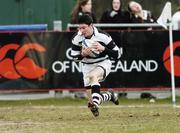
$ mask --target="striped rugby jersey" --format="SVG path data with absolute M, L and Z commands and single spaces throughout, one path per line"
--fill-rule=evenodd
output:
M 81 49 L 83 44 L 82 43 L 84 39 L 86 39 L 85 37 L 77 32 L 74 36 L 72 40 L 72 44 L 71 55 L 75 61 L 81 61 L 82 63 L 91 64 L 95 63 L 100 62 L 108 58 L 112 58 L 111 57 L 115 59 L 119 59 L 121 56 L 121 50 L 120 50 L 112 39 L 110 35 L 100 30 L 95 27 L 93 27 L 94 31 L 93 36 L 92 34 L 91 38 L 87 38 L 95 42 L 99 42 L 101 45 L 105 46 L 105 50 L 98 55 L 100 56 L 94 57 L 89 57 L 91 56 L 86 57 L 82 57 L 81 54 Z

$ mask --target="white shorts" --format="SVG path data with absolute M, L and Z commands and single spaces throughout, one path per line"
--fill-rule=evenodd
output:
M 90 72 L 97 67 L 100 66 L 103 68 L 104 68 L 105 72 L 104 79 L 102 79 L 102 81 L 108 76 L 111 71 L 111 66 L 112 64 L 110 60 L 108 59 L 105 60 L 101 62 L 90 64 L 83 64 L 82 67 L 83 78 L 84 84 L 85 87 L 90 86 L 90 84 L 89 77 L 88 77 Z

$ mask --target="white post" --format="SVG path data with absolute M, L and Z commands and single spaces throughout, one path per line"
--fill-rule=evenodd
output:
M 176 100 L 175 89 L 175 85 L 174 70 L 174 59 L 173 50 L 174 52 L 173 47 L 173 38 L 172 27 L 172 23 L 170 20 L 169 29 L 169 35 L 170 49 L 170 57 L 171 71 L 171 81 L 172 95 L 172 101 L 174 108 L 176 105 Z
M 169 41 L 170 45 L 169 43 L 170 47 L 170 59 L 171 75 L 171 80 L 172 96 L 172 102 L 174 107 L 176 106 L 176 102 L 175 87 L 175 80 L 174 75 L 175 77 L 174 70 L 174 61 L 173 50 L 174 52 L 173 47 L 173 39 L 172 24 L 172 15 L 171 2 L 166 2 L 166 3 L 160 16 L 157 21 L 160 25 L 162 25 L 166 30 L 167 28 L 167 22 L 169 22 Z

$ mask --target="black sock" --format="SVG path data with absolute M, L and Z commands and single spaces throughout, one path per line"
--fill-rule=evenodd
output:
M 93 85 L 91 86 L 92 90 L 92 98 L 93 104 L 95 104 L 98 108 L 99 106 L 100 105 L 102 101 L 102 97 L 100 93 L 100 85 Z

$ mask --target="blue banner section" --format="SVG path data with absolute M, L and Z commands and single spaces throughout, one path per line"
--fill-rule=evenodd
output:
M 18 32 L 19 31 L 46 31 L 48 28 L 47 29 L 48 25 L 46 24 L 32 24 L 30 25 L 1 25 L 0 27 L 0 31 L 3 32 L 4 31 L 5 32 L 10 31 L 10 32 L 14 31 Z
M 81 69 L 81 63 L 77 63 L 71 60 L 70 53 L 71 43 L 71 39 L 75 32 L 30 32 L 28 33 L 0 33 L 0 89 L 58 89 L 65 88 L 70 89 L 83 88 Z M 112 72 L 107 78 L 106 82 L 102 83 L 102 87 L 106 88 L 126 88 L 130 87 L 134 88 L 162 87 L 162 88 L 171 87 L 171 74 L 170 63 L 169 40 L 169 35 L 168 31 L 125 31 L 121 32 L 109 32 L 109 33 L 115 41 L 118 46 L 122 48 L 123 54 L 120 60 L 113 61 Z M 180 87 L 180 31 L 174 31 L 173 33 L 174 45 L 175 75 L 176 87 Z

